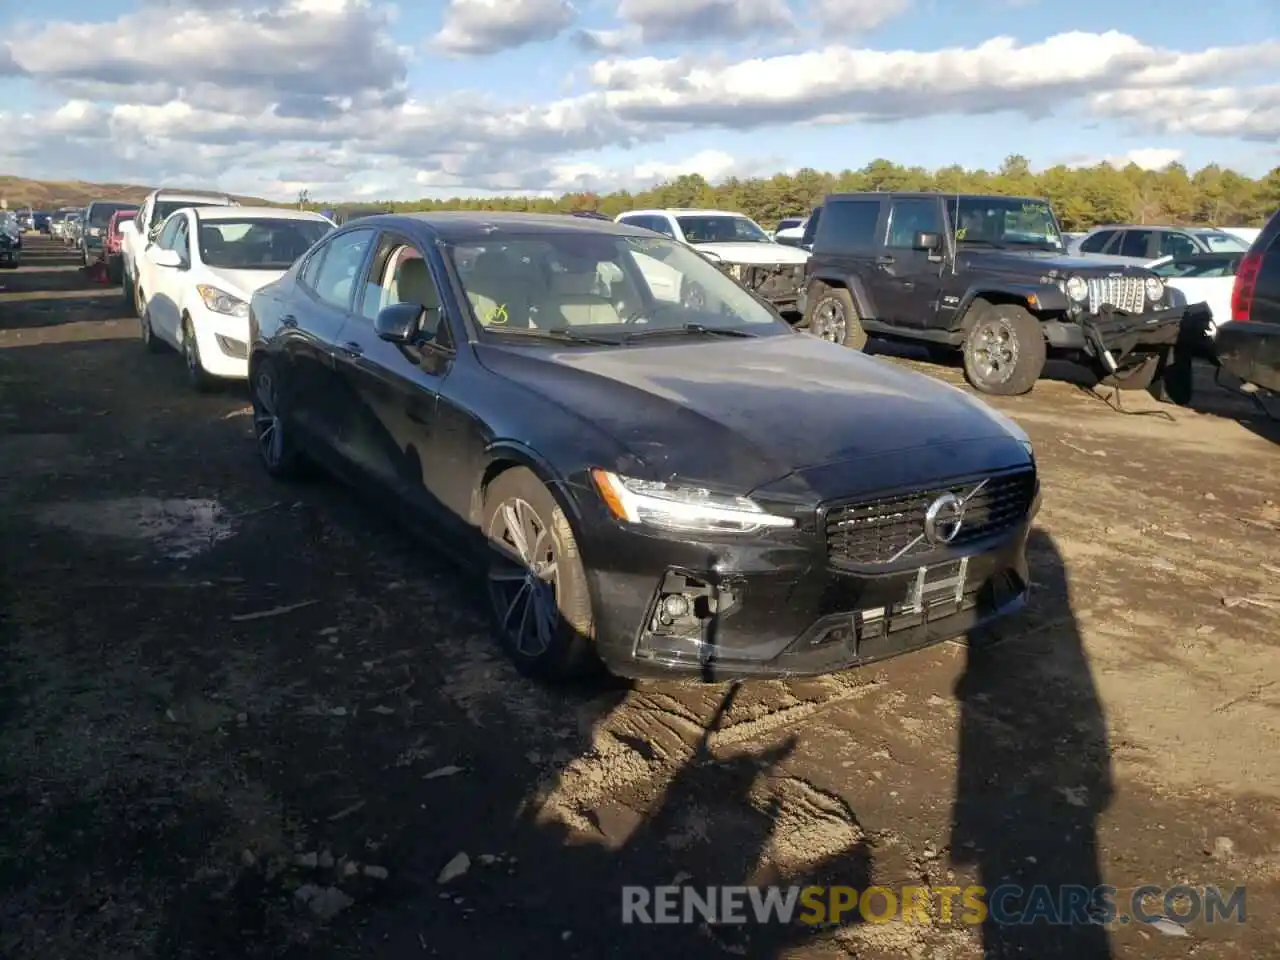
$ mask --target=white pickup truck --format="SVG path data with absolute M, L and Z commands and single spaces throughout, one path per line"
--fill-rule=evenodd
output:
M 239 202 L 227 194 L 160 189 L 150 193 L 141 205 L 135 218 L 124 222 L 121 226 L 122 282 L 125 301 L 134 310 L 136 315 L 141 316 L 143 302 L 141 298 L 146 288 L 149 263 L 143 252 L 154 242 L 164 221 L 176 210 L 191 207 L 220 206 L 236 206 Z

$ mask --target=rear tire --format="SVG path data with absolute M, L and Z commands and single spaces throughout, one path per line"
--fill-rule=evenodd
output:
M 868 339 L 856 306 L 848 289 L 837 287 L 822 287 L 807 299 L 804 324 L 810 334 L 822 340 L 861 351 L 865 348 Z
M 540 680 L 563 681 L 581 677 L 602 669 L 594 647 L 594 619 L 587 579 L 573 531 L 565 513 L 543 481 L 527 468 L 511 468 L 487 487 L 481 527 L 493 547 L 488 576 L 488 592 L 495 631 L 520 673 Z
M 1039 378 L 1047 360 L 1047 346 L 1039 321 L 1023 307 L 1011 304 L 987 304 L 979 309 L 963 345 L 964 369 L 968 382 L 983 394 L 1005 396 L 1021 395 L 1030 392 Z

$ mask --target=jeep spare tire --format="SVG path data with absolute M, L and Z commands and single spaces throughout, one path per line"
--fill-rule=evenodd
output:
M 805 327 L 809 333 L 828 342 L 858 350 L 864 350 L 868 338 L 850 292 L 845 288 L 823 286 L 814 290 L 807 299 L 805 315 Z
M 1028 393 L 1039 378 L 1047 360 L 1047 346 L 1039 321 L 1025 308 L 1011 304 L 986 304 L 975 308 L 976 313 L 963 346 L 964 370 L 968 381 L 981 392 L 993 395 L 1010 396 Z

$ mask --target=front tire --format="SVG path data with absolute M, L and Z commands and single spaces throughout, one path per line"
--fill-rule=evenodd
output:
M 267 358 L 254 365 L 251 375 L 251 396 L 254 436 L 260 459 L 267 473 L 275 479 L 290 481 L 303 479 L 311 474 L 311 462 L 296 442 L 282 406 L 283 387 L 274 364 Z
M 587 675 L 601 667 L 593 645 L 594 619 L 586 575 L 569 519 L 545 484 L 530 469 L 514 468 L 500 475 L 486 490 L 482 528 L 492 548 L 488 578 L 488 591 L 492 616 L 499 639 L 521 673 L 541 680 L 562 681 Z
M 199 344 L 195 334 L 192 322 L 189 317 L 184 317 L 182 324 L 182 351 L 188 382 L 197 392 L 206 393 L 211 391 L 216 387 L 216 382 L 207 372 L 204 368 L 199 348 Z
M 1011 304 L 987 305 L 978 312 L 963 345 L 964 370 L 968 382 L 982 393 L 1003 396 L 1021 395 L 1030 392 L 1039 378 L 1047 360 L 1047 345 L 1039 321 L 1023 307 Z
M 164 352 L 165 344 L 155 336 L 150 317 L 149 309 L 144 307 L 141 312 L 139 322 L 140 337 L 146 350 L 151 353 L 156 354 Z
M 850 293 L 846 288 L 824 288 L 815 296 L 808 298 L 804 318 L 805 326 L 810 334 L 825 341 L 858 350 L 865 349 L 868 337 L 863 327 L 856 306 Z

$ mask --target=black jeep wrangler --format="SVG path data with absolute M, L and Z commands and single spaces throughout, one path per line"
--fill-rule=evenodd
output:
M 1032 198 L 924 193 L 831 194 L 811 216 L 801 245 L 813 251 L 806 270 L 802 325 L 814 336 L 862 350 L 869 334 L 962 350 L 966 376 L 976 389 L 989 394 L 1016 395 L 1032 390 L 1051 351 L 1091 366 L 1107 384 L 1124 389 L 1150 389 L 1159 399 L 1188 402 L 1191 376 L 1190 353 L 1184 345 L 1202 342 L 1204 321 L 1198 314 L 1184 320 L 1185 310 L 1150 270 L 1067 255 L 1059 226 L 1048 201 Z

